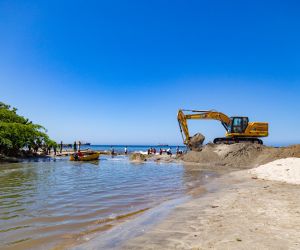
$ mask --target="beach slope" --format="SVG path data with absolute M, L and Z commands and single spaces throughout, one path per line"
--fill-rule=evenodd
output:
M 299 159 L 284 159 L 256 169 L 239 171 L 228 174 L 216 180 L 207 187 L 208 191 L 207 195 L 197 198 L 179 206 L 163 221 L 143 235 L 128 241 L 120 248 L 125 249 L 300 249 L 300 186 L 286 183 L 289 177 L 284 178 L 282 172 L 287 170 L 281 170 L 268 175 L 268 180 L 259 179 L 263 172 L 269 173 L 275 169 L 289 166 L 291 172 L 300 167 L 294 162 L 299 162 Z M 280 175 L 280 182 L 271 180 L 277 180 Z M 299 182 L 293 179 L 293 183 Z M 263 167 L 267 169 L 262 171 Z

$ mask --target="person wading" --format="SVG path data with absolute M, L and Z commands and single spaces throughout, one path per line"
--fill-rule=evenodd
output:
M 63 143 L 61 140 L 60 147 L 60 155 L 62 153 Z
M 56 155 L 57 151 L 57 144 L 55 142 L 55 145 L 53 147 L 54 155 Z
M 115 151 L 113 147 L 111 145 L 111 155 L 114 156 L 115 155 Z

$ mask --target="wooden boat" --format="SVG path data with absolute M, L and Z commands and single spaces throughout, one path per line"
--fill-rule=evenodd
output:
M 83 154 L 83 156 L 79 157 L 79 155 L 77 159 L 73 153 L 70 157 L 70 161 L 91 161 L 98 160 L 100 155 L 100 153 L 98 152 L 93 152 L 91 153 Z

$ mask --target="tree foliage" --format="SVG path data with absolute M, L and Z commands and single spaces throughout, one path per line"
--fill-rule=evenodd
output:
M 17 155 L 21 149 L 27 148 L 29 150 L 33 150 L 37 151 L 38 149 L 56 146 L 56 143 L 50 139 L 46 133 L 46 129 L 42 126 L 37 124 L 34 124 L 26 118 L 17 114 L 17 108 L 11 108 L 11 106 L 0 102 L 0 153 L 3 153 L 7 155 Z

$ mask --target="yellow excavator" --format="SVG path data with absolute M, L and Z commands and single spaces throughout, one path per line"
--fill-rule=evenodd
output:
M 198 110 L 185 110 L 179 109 L 177 117 L 180 129 L 184 144 L 190 147 L 190 140 L 191 138 L 189 132 L 187 120 L 192 119 L 204 119 L 217 120 L 221 122 L 224 127 L 226 131 L 225 137 L 215 138 L 213 142 L 217 144 L 218 143 L 222 143 L 229 144 L 243 142 L 249 142 L 263 144 L 263 141 L 259 138 L 268 136 L 268 123 L 264 122 L 249 122 L 249 118 L 240 116 L 229 117 L 223 113 L 212 110 L 208 111 Z

